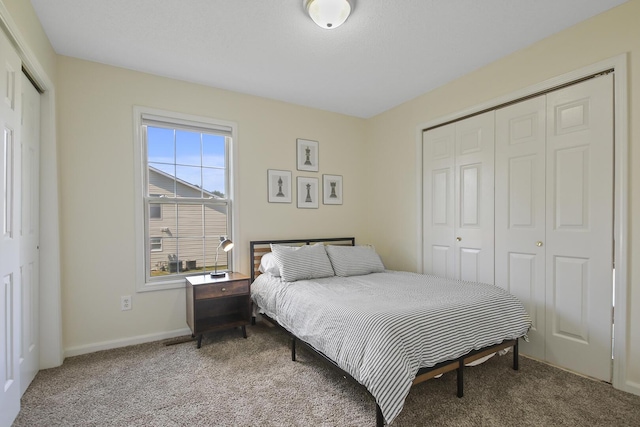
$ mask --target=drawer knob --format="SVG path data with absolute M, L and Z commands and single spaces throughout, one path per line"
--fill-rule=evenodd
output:
M 459 242 L 463 239 L 460 237 L 456 237 L 456 241 Z
M 221 290 L 223 292 L 227 291 L 225 290 L 227 289 L 223 287 Z
M 537 247 L 541 247 L 543 246 L 543 242 L 542 241 L 538 241 L 536 244 Z

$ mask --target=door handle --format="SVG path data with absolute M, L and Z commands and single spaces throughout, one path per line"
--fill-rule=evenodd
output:
M 537 247 L 541 247 L 543 246 L 543 242 L 542 241 L 538 241 L 537 243 L 536 241 L 536 245 Z

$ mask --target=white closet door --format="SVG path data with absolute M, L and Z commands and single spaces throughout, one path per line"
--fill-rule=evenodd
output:
M 546 274 L 546 360 L 601 380 L 611 381 L 612 262 L 613 186 L 613 76 L 606 75 L 547 94 L 547 182 L 546 197 L 547 211 Z
M 509 106 L 496 111 L 495 218 L 495 284 L 507 290 L 522 301 L 532 320 L 532 327 L 528 334 L 529 342 L 521 341 L 520 346 L 521 352 L 541 359 L 545 358 L 545 169 L 546 121 L 546 96 L 541 96 Z
M 455 123 L 455 179 L 454 183 L 455 193 L 455 278 L 465 280 L 494 284 L 494 139 L 494 110 Z
M 441 277 L 454 278 L 455 239 L 454 222 L 454 182 L 455 124 L 450 124 L 423 133 L 423 166 L 424 170 L 423 179 L 423 267 L 425 272 L 434 274 Z
M 39 370 L 39 231 L 40 129 L 40 95 L 22 72 L 22 133 L 21 138 L 22 156 L 22 179 L 21 192 L 22 196 L 20 244 L 21 250 L 20 262 L 21 276 L 21 291 L 22 313 L 20 373 L 21 383 L 21 395 L 25 392 Z
M 20 349 L 20 320 L 21 316 L 20 293 L 21 280 L 19 258 L 20 254 L 19 237 L 20 205 L 20 181 L 21 171 L 19 141 L 20 143 L 21 81 L 21 61 L 2 30 L 0 30 L 0 125 L 2 133 L 0 148 L 0 232 L 0 317 L 0 426 L 10 426 L 20 410 L 20 373 L 19 369 Z

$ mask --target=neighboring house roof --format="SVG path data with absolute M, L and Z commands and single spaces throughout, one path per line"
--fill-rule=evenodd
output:
M 219 196 L 205 189 L 193 184 L 176 177 L 152 166 L 148 166 L 149 173 L 155 173 L 172 181 L 174 181 L 179 184 L 185 186 L 194 191 L 198 192 L 202 191 L 204 198 L 208 197 L 218 199 L 224 199 Z

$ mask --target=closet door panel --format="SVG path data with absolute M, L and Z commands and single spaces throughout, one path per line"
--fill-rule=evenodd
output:
M 610 74 L 550 93 L 547 97 L 548 140 L 547 145 L 547 219 L 546 334 L 547 344 L 546 359 L 550 362 L 605 381 L 611 381 L 612 266 L 613 212 L 613 82 Z
M 22 198 L 21 187 L 22 166 L 21 151 L 21 92 L 21 60 L 3 30 L 0 29 L 0 419 L 0 425 L 11 425 L 20 410 L 21 384 L 20 370 L 21 356 L 22 306 L 20 298 L 23 292 L 20 259 L 21 202 Z
M 522 301 L 532 320 L 532 327 L 528 333 L 529 342 L 521 341 L 521 352 L 544 360 L 545 350 L 545 161 L 546 127 L 546 100 L 545 95 L 496 110 L 495 221 L 495 283 L 512 293 Z
M 481 170 L 481 164 L 474 164 L 465 166 L 460 168 L 460 222 L 459 229 L 479 227 L 480 215 L 480 198 L 479 190 Z
M 508 159 L 507 183 L 508 187 L 507 202 L 508 225 L 509 229 L 528 230 L 536 227 L 536 222 L 540 222 L 536 215 L 536 209 L 538 204 L 535 199 L 537 187 L 542 187 L 541 183 L 536 181 L 540 162 L 535 153 L 529 155 L 515 156 Z
M 480 268 L 481 256 L 481 250 L 475 248 L 459 247 L 460 260 L 457 273 L 460 280 L 471 281 L 477 281 L 481 274 Z
M 423 133 L 423 231 L 423 264 L 425 273 L 432 273 L 442 277 L 454 278 L 454 267 L 454 174 L 455 126 L 451 124 Z
M 456 246 L 455 257 L 456 272 L 455 277 L 459 279 L 490 283 L 494 283 L 494 149 L 495 145 L 494 120 L 494 112 L 490 111 L 455 123 L 455 242 Z
M 554 260 L 553 273 L 555 277 L 553 289 L 553 296 L 554 306 L 549 308 L 555 313 L 552 331 L 554 336 L 576 341 L 588 345 L 589 339 L 588 335 L 589 327 L 588 311 L 589 265 L 589 260 L 584 258 L 556 256 Z
M 555 150 L 553 162 L 555 167 L 553 172 L 555 181 L 555 196 L 553 201 L 555 230 L 561 230 L 588 231 L 589 225 L 589 174 L 589 159 L 591 146 L 579 146 L 575 147 L 563 148 Z
M 431 245 L 431 256 L 429 257 L 431 261 L 431 270 L 425 270 L 426 273 L 431 273 L 437 276 L 444 277 L 452 277 L 448 269 L 453 260 L 453 251 L 451 246 Z
M 39 218 L 40 206 L 39 202 L 40 184 L 40 95 L 23 72 L 21 76 L 22 96 L 21 137 L 22 155 L 21 215 L 20 248 L 21 293 L 20 298 L 22 315 L 20 361 L 20 388 L 23 395 L 37 373 L 40 365 L 40 348 L 39 307 L 40 293 Z

